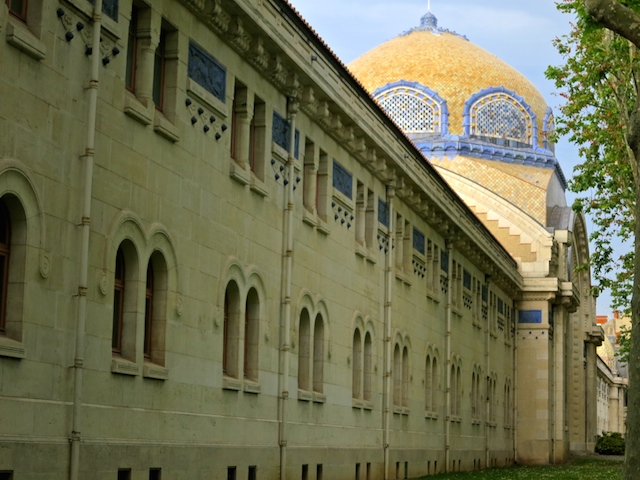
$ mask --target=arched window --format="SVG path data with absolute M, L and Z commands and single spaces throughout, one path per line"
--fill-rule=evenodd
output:
M 302 390 L 310 390 L 310 343 L 311 339 L 309 311 L 306 308 L 302 310 L 300 317 L 298 349 L 298 388 Z
M 465 134 L 479 138 L 483 140 L 503 146 L 516 147 L 530 147 L 534 145 L 534 141 L 537 135 L 537 130 L 535 124 L 535 115 L 529 106 L 514 92 L 509 91 L 501 87 L 493 87 L 473 95 L 465 104 L 464 112 Z
M 144 353 L 145 359 L 151 359 L 151 358 L 153 327 L 153 318 L 154 278 L 153 267 L 150 261 L 147 269 L 145 295 L 145 322 L 144 345 Z
M 407 408 L 409 404 L 409 360 L 408 347 L 405 346 L 403 350 L 402 359 L 402 405 Z
M 393 399 L 394 405 L 401 406 L 402 396 L 402 361 L 401 352 L 399 344 L 396 344 L 394 349 L 393 378 Z
M 112 326 L 112 350 L 115 355 L 131 361 L 136 361 L 136 339 L 138 307 L 137 302 L 137 291 L 136 286 L 138 282 L 138 267 L 136 249 L 128 239 L 120 244 L 116 254 L 114 281 L 113 315 Z
M 425 411 L 431 412 L 433 407 L 433 379 L 432 360 L 430 355 L 427 355 L 426 359 L 425 368 Z
M 420 84 L 403 81 L 399 81 L 385 86 L 377 90 L 373 94 L 374 98 L 391 119 L 406 133 L 431 133 L 446 134 L 447 112 L 446 102 L 435 92 Z
M 147 269 L 145 296 L 145 324 L 144 355 L 147 360 L 157 365 L 165 366 L 165 350 L 168 280 L 167 267 L 163 254 L 159 251 L 155 251 L 151 256 Z
M 114 353 L 121 353 L 122 347 L 122 337 L 124 314 L 125 284 L 125 263 L 122 248 L 119 248 L 116 256 L 116 261 L 114 283 L 113 320 L 112 325 L 112 349 Z
M 314 332 L 314 339 L 313 343 L 314 347 L 313 362 L 313 391 L 319 393 L 323 393 L 323 385 L 324 381 L 323 377 L 324 365 L 324 324 L 322 316 L 318 314 L 315 319 Z
M 457 390 L 456 371 L 456 366 L 452 364 L 451 368 L 450 389 L 450 410 L 452 416 L 458 416 L 457 405 L 457 394 L 458 394 Z
M 0 280 L 2 283 L 0 286 L 0 334 L 7 335 L 7 295 L 9 279 L 10 254 L 11 244 L 11 222 L 9 212 L 4 200 L 0 200 Z
M 460 416 L 461 412 L 461 398 L 462 394 L 461 375 L 461 369 L 459 365 L 456 370 L 456 415 Z
M 258 294 L 255 288 L 251 288 L 248 293 L 246 302 L 245 315 L 244 340 L 244 378 L 257 382 L 258 378 L 259 342 L 259 325 L 260 321 L 259 314 L 259 299 Z
M 363 385 L 364 401 L 372 401 L 372 389 L 371 385 L 372 377 L 372 340 L 371 335 L 368 331 L 365 335 L 364 350 L 364 357 L 363 380 Z
M 237 284 L 232 280 L 228 285 L 225 294 L 224 312 L 223 345 L 223 371 L 224 375 L 234 378 L 238 378 L 238 360 L 240 316 L 240 296 Z
M 362 395 L 361 386 L 362 388 L 362 366 L 362 345 L 360 331 L 357 327 L 353 335 L 352 364 L 352 395 L 354 399 L 360 399 Z
M 432 360 L 431 378 L 432 382 L 431 392 L 432 390 L 431 403 L 431 411 L 436 413 L 438 406 L 438 390 L 440 374 L 439 373 L 438 362 L 435 354 Z

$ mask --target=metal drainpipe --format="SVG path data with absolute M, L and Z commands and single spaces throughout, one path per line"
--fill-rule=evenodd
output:
M 298 107 L 298 101 L 293 97 L 288 97 L 288 115 L 291 128 L 290 135 L 290 145 L 287 166 L 288 174 L 287 178 L 284 216 L 285 234 L 284 270 L 285 274 L 284 283 L 283 308 L 284 318 L 284 330 L 282 350 L 283 354 L 283 369 L 281 383 L 279 439 L 280 453 L 280 480 L 286 480 L 287 452 L 286 406 L 289 395 L 289 373 L 291 342 L 291 294 L 294 238 L 293 231 L 294 204 L 295 168 L 295 140 L 296 118 Z
M 492 385 L 489 380 L 491 377 L 491 367 L 489 350 L 490 340 L 491 318 L 491 306 L 490 301 L 491 297 L 490 290 L 490 275 L 485 275 L 485 283 L 487 291 L 487 322 L 485 325 L 485 342 L 484 349 L 486 374 L 485 383 L 487 390 L 485 393 L 485 447 L 485 464 L 488 469 L 490 465 L 489 426 L 491 406 L 489 399 L 491 398 L 495 404 L 495 400 L 489 391 Z
M 516 374 L 517 376 L 517 326 L 518 310 L 514 308 L 512 312 L 513 316 L 512 320 L 513 338 L 513 356 L 512 389 L 513 390 L 512 397 L 511 413 L 512 417 L 511 421 L 513 448 L 513 462 L 517 457 L 517 430 L 516 426 L 517 420 L 517 416 L 518 384 Z
M 393 200 L 395 196 L 395 189 L 391 186 L 387 186 L 387 197 L 389 217 L 388 242 L 385 260 L 385 296 L 384 300 L 385 342 L 385 353 L 383 400 L 383 426 L 384 474 L 384 479 L 389 480 L 390 454 L 390 421 L 392 413 L 391 410 L 391 386 L 392 364 L 391 358 L 392 332 L 391 314 L 392 300 L 393 272 L 393 264 L 394 220 Z
M 70 480 L 77 480 L 79 476 L 81 432 L 81 411 L 83 387 L 83 368 L 85 345 L 85 329 L 87 305 L 87 292 L 89 260 L 93 164 L 94 164 L 97 102 L 99 82 L 100 46 L 102 6 L 102 0 L 96 0 L 93 11 L 93 36 L 92 41 L 91 78 L 89 84 L 89 100 L 88 105 L 86 146 L 84 154 L 85 166 L 82 203 L 80 264 L 78 294 L 78 310 L 76 328 L 76 339 L 74 363 L 74 393 L 73 400 L 70 463 L 69 476 Z
M 446 356 L 446 377 L 445 434 L 445 472 L 449 472 L 450 464 L 450 439 L 451 405 L 451 369 L 452 365 L 451 350 L 451 331 L 452 309 L 452 287 L 451 282 L 448 282 L 446 297 L 446 310 L 445 314 L 446 322 L 445 342 Z M 448 254 L 448 279 L 452 277 L 453 242 L 446 240 L 446 247 Z

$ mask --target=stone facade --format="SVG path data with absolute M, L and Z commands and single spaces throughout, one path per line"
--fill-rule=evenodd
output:
M 505 228 L 480 202 L 469 207 L 380 108 L 289 4 L 280 0 L 32 1 L 0 5 L 0 256 L 4 273 L 0 349 L 0 479 L 54 478 L 149 479 L 185 477 L 199 479 L 393 479 L 511 464 L 516 458 L 533 463 L 565 460 L 571 446 L 589 448 L 595 428 L 595 358 L 588 350 L 586 376 L 581 376 L 583 344 L 591 334 L 588 276 L 570 282 L 568 254 L 584 258 L 587 238 L 580 221 L 543 233 L 527 224 L 540 248 L 527 263 L 511 253 L 497 232 Z

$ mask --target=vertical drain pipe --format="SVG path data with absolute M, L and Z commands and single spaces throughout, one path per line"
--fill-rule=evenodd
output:
M 488 424 L 490 420 L 491 405 L 488 399 L 490 399 L 495 403 L 496 399 L 491 394 L 488 390 L 492 387 L 492 383 L 490 383 L 491 373 L 491 367 L 489 347 L 490 347 L 491 315 L 491 305 L 490 301 L 491 297 L 490 288 L 491 279 L 490 275 L 485 275 L 485 283 L 487 291 L 487 321 L 485 325 L 485 335 L 484 350 L 486 374 L 486 381 L 485 383 L 487 390 L 485 394 L 485 414 L 486 418 L 484 426 L 485 438 L 485 462 L 486 468 L 490 468 L 490 455 L 489 434 L 490 430 Z
M 394 187 L 387 185 L 387 197 L 389 217 L 388 239 L 387 250 L 385 260 L 385 283 L 384 310 L 385 332 L 384 342 L 386 343 L 385 348 L 384 366 L 383 411 L 383 439 L 384 461 L 384 480 L 388 480 L 390 477 L 389 473 L 390 463 L 390 422 L 392 414 L 391 408 L 392 398 L 391 390 L 392 386 L 391 378 L 392 374 L 392 362 L 391 358 L 392 352 L 392 313 L 391 309 L 392 305 L 393 267 L 394 217 L 393 200 L 395 196 L 395 191 Z
M 446 384 L 445 441 L 445 472 L 449 472 L 451 459 L 450 444 L 451 416 L 452 409 L 451 388 L 451 384 L 452 380 L 451 376 L 452 364 L 451 339 L 452 307 L 452 286 L 449 280 L 452 276 L 453 241 L 447 240 L 445 246 L 448 254 L 447 273 L 446 308 L 446 327 L 445 338 L 446 360 Z M 460 396 L 460 391 L 456 393 Z
M 78 310 L 76 328 L 76 335 L 74 365 L 74 391 L 73 395 L 70 463 L 69 476 L 70 480 L 77 480 L 79 476 L 81 432 L 81 410 L 83 387 L 83 368 L 85 345 L 85 329 L 87 305 L 87 294 L 89 258 L 93 170 L 95 149 L 96 116 L 99 81 L 100 44 L 101 28 L 102 0 L 96 0 L 93 11 L 93 34 L 92 43 L 91 74 L 89 90 L 86 145 L 84 155 L 84 173 L 82 207 L 80 264 L 78 294 Z
M 285 271 L 283 300 L 284 330 L 282 339 L 283 369 L 281 381 L 279 438 L 280 456 L 280 480 L 286 480 L 287 450 L 286 408 L 289 395 L 289 373 L 291 342 L 291 298 L 294 237 L 293 232 L 294 205 L 295 167 L 295 140 L 296 118 L 298 110 L 298 99 L 289 96 L 287 107 L 290 126 L 289 153 L 287 161 L 287 175 L 285 179 L 286 194 L 285 194 L 284 225 L 285 246 L 284 259 L 284 273 Z

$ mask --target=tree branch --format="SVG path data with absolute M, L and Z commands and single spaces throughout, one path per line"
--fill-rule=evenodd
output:
M 584 4 L 587 12 L 595 21 L 625 38 L 633 43 L 640 48 L 640 15 L 634 10 L 622 4 L 617 0 L 584 0 Z

